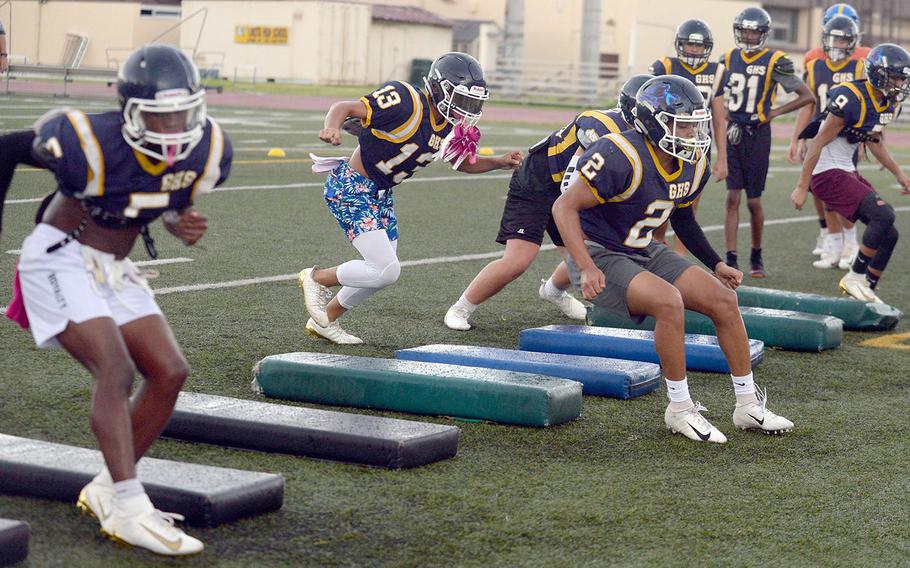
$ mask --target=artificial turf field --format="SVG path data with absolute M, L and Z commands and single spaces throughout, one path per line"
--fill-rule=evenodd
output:
M 538 429 L 464 422 L 458 457 L 414 470 L 396 471 L 163 440 L 152 448 L 150 456 L 283 474 L 286 482 L 283 510 L 216 528 L 188 530 L 207 544 L 204 554 L 179 564 L 233 566 L 418 566 L 791 565 L 901 565 L 910 559 L 910 483 L 907 472 L 908 344 L 879 349 L 860 344 L 866 339 L 910 332 L 906 321 L 887 334 L 846 333 L 841 348 L 818 354 L 769 351 L 755 378 L 769 391 L 771 408 L 796 422 L 796 431 L 779 439 L 735 430 L 730 422 L 734 395 L 727 375 L 690 374 L 692 394 L 712 411 L 706 416 L 730 438 L 726 445 L 698 444 L 664 431 L 665 389 L 631 401 L 585 397 L 581 418 L 561 427 Z M 151 227 L 162 259 L 187 258 L 193 261 L 159 265 L 151 285 L 193 368 L 185 390 L 252 399 L 250 368 L 265 355 L 294 351 L 319 351 L 389 358 L 396 349 L 431 343 L 461 343 L 516 348 L 520 329 L 569 321 L 537 297 L 537 288 L 559 259 L 553 250 L 544 251 L 528 273 L 478 310 L 473 332 L 450 331 L 441 321 L 446 310 L 500 246 L 494 242 L 507 187 L 508 173 L 468 176 L 436 163 L 395 191 L 404 266 L 400 281 L 343 318 L 344 328 L 366 340 L 363 346 L 336 346 L 314 340 L 303 331 L 307 316 L 293 274 L 310 265 L 328 266 L 353 258 L 355 253 L 325 208 L 321 195 L 322 178 L 309 172 L 308 150 L 327 155 L 351 151 L 354 139 L 346 135 L 341 150 L 318 142 L 322 114 L 209 107 L 234 142 L 235 166 L 225 187 L 196 204 L 210 219 L 210 230 L 198 248 L 184 248 L 157 224 Z M 29 335 L 8 323 L 0 325 L 0 433 L 94 448 L 89 422 L 90 376 L 62 351 L 37 351 Z M 745 284 L 836 295 L 840 272 L 813 269 L 811 251 L 818 228 L 810 208 L 797 213 L 787 200 L 798 174 L 784 159 L 783 140 L 776 140 L 766 195 L 765 262 L 771 277 Z M 0 517 L 26 520 L 33 530 L 29 566 L 143 566 L 162 562 L 149 553 L 121 549 L 99 536 L 97 523 L 80 515 L 72 504 L 0 495 Z M 47 172 L 19 171 L 7 198 L 0 252 L 0 306 L 10 301 L 14 253 L 31 227 L 37 199 L 54 186 Z M 559 125 L 487 123 L 482 144 L 500 151 L 528 146 Z M 888 304 L 910 309 L 910 280 L 905 243 L 901 241 L 878 291 Z M 24 128 L 59 99 L 20 96 L 0 100 L 0 130 Z M 723 185 L 711 181 L 697 214 L 715 247 L 722 252 Z M 893 178 L 867 162 L 860 170 L 898 210 L 897 229 L 910 236 L 909 202 L 893 188 Z M 69 100 L 67 104 L 90 111 L 110 108 L 109 102 Z M 740 229 L 740 258 L 748 259 L 748 228 Z M 266 160 L 270 147 L 285 148 L 287 159 Z M 892 148 L 899 162 L 910 162 L 910 148 Z M 449 419 L 378 413 L 396 417 L 450 423 Z M 215 288 L 200 286 L 249 280 L 245 285 Z M 137 244 L 132 260 L 145 260 L 143 248 Z

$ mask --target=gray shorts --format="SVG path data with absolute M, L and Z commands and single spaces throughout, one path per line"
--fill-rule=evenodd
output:
M 672 284 L 689 268 L 696 265 L 687 259 L 675 253 L 665 245 L 653 242 L 644 250 L 644 254 L 630 254 L 607 249 L 600 245 L 586 241 L 588 252 L 595 264 L 605 274 L 605 289 L 592 301 L 595 305 L 627 318 L 640 324 L 646 316 L 630 314 L 628 306 L 627 291 L 631 280 L 640 273 L 647 271 Z M 567 263 L 572 283 L 580 290 L 580 271 L 570 258 Z

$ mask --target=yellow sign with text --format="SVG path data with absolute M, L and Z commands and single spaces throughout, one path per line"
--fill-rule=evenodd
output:
M 285 26 L 262 26 L 236 25 L 235 30 L 234 39 L 235 43 L 279 44 L 288 44 L 289 28 Z

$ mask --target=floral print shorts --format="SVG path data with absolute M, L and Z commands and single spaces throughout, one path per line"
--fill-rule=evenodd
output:
M 324 198 L 330 211 L 350 241 L 354 240 L 360 234 L 381 229 L 387 231 L 389 240 L 393 241 L 398 239 L 397 221 L 394 210 L 392 190 L 378 190 L 375 183 L 352 169 L 346 160 L 335 168 L 328 176 L 324 188 Z

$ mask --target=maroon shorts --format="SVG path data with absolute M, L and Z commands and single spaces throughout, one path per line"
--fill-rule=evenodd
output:
M 869 182 L 855 171 L 847 171 L 839 169 L 832 169 L 812 176 L 810 186 L 812 193 L 823 201 L 831 209 L 839 213 L 851 221 L 855 221 L 856 210 L 865 196 L 875 191 Z

